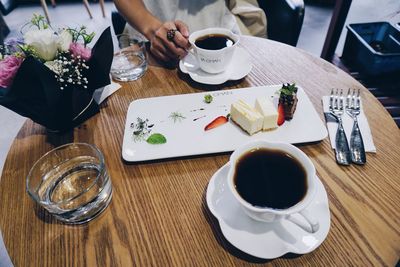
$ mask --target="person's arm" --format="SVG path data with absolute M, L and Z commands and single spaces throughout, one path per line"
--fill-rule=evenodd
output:
M 161 21 L 151 14 L 146 8 L 142 0 L 115 0 L 114 2 L 120 14 L 126 19 L 128 23 L 144 35 L 149 41 L 153 37 L 157 29 L 161 27 L 162 24 Z
M 151 42 L 150 51 L 158 58 L 164 61 L 174 61 L 185 56 L 187 53 L 186 49 L 190 46 L 188 40 L 188 34 L 189 36 L 188 27 L 182 21 L 162 22 L 147 10 L 142 0 L 113 0 L 119 12 L 124 16 L 128 23 L 140 32 Z M 171 29 L 177 29 L 173 41 L 167 40 L 167 31 Z

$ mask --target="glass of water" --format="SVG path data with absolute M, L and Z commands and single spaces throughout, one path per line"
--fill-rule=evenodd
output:
M 143 76 L 147 68 L 147 63 L 145 42 L 144 38 L 139 35 L 135 35 L 131 36 L 127 34 L 121 34 L 117 36 L 120 50 L 114 55 L 113 62 L 111 68 L 111 74 L 114 79 L 120 81 L 131 81 L 136 80 Z
M 53 215 L 59 220 L 68 223 L 83 223 L 91 220 L 102 212 L 107 207 L 111 200 L 112 196 L 112 188 L 111 181 L 106 168 L 103 155 L 99 149 L 93 145 L 82 143 L 70 143 L 54 149 L 42 156 L 34 165 L 30 171 L 26 179 L 26 189 L 31 198 Z

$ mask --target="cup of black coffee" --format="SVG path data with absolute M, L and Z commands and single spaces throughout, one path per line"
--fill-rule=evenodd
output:
M 230 63 L 234 54 L 234 51 L 239 42 L 239 36 L 227 29 L 221 28 L 209 28 L 192 33 L 189 37 L 189 41 L 193 47 L 188 51 L 195 56 L 201 69 L 206 72 L 214 74 L 222 72 L 226 70 Z
M 230 158 L 230 167 L 228 175 L 228 182 L 230 190 L 241 205 L 247 215 L 256 220 L 264 222 L 274 222 L 281 219 L 286 219 L 291 221 L 305 230 L 311 233 L 318 231 L 319 227 L 319 223 L 307 210 L 315 195 L 316 191 L 317 181 L 315 168 L 310 159 L 298 148 L 288 143 L 270 142 L 259 140 L 254 140 L 236 149 Z M 297 213 L 304 217 L 304 222 L 293 217 L 290 215 Z

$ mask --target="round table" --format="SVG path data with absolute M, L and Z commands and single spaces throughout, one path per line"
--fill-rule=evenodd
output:
M 173 70 L 151 65 L 146 74 L 138 81 L 126 83 L 102 105 L 101 112 L 72 131 L 62 135 L 49 134 L 43 127 L 29 120 L 24 125 L 15 139 L 9 152 L 0 183 L 0 226 L 8 252 L 15 266 L 150 266 L 207 266 L 249 265 L 269 262 L 277 266 L 394 266 L 399 259 L 400 243 L 400 182 L 398 168 L 400 161 L 400 139 L 399 130 L 387 112 L 375 98 L 357 81 L 331 64 L 296 48 L 268 40 L 244 36 L 240 44 L 250 54 L 253 65 L 251 73 L 241 81 L 215 86 L 206 86 L 193 82 L 185 75 Z M 287 83 L 296 82 L 305 90 L 323 120 L 321 100 L 323 95 L 328 95 L 331 88 L 361 88 L 364 106 L 377 150 L 377 154 L 368 154 L 367 164 L 363 166 L 352 165 L 347 167 L 337 165 L 328 138 L 322 141 L 299 146 L 311 159 L 328 194 L 331 216 L 331 229 L 325 241 L 315 251 L 301 256 L 289 255 L 272 260 L 255 258 L 236 249 L 223 237 L 218 223 L 209 210 L 205 201 L 205 194 L 208 182 L 214 173 L 228 161 L 229 153 L 129 164 L 122 161 L 121 150 L 126 114 L 129 103 L 137 98 L 182 94 L 212 90 Z M 46 152 L 59 145 L 72 141 L 95 144 L 103 151 L 113 186 L 113 198 L 111 204 L 99 217 L 87 224 L 75 226 L 61 224 L 33 202 L 25 191 L 25 178 L 35 161 Z

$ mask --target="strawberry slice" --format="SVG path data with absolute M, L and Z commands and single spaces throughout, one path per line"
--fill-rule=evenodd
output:
M 278 126 L 282 125 L 285 121 L 285 119 L 284 108 L 282 104 L 278 104 L 278 115 L 277 124 Z
M 222 125 L 228 122 L 228 118 L 224 116 L 220 116 L 216 118 L 208 124 L 206 125 L 204 129 L 205 131 L 210 130 L 217 127 Z

